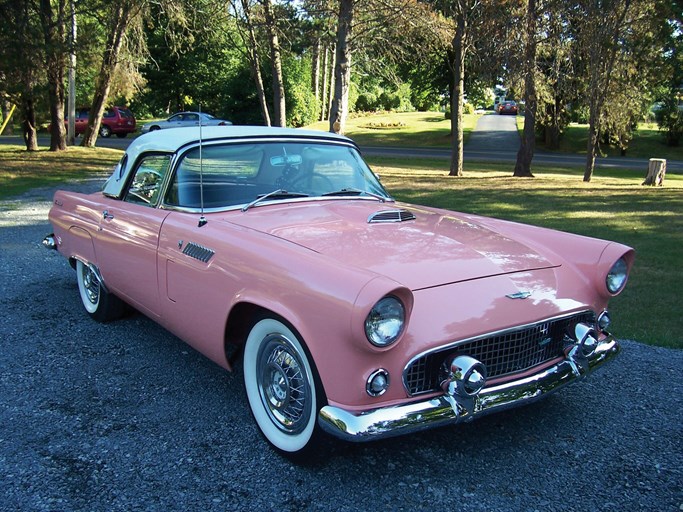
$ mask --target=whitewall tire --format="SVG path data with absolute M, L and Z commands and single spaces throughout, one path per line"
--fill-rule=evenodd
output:
M 77 259 L 76 269 L 79 292 L 82 304 L 90 316 L 94 319 L 100 322 L 105 322 L 117 319 L 123 315 L 125 311 L 125 304 L 115 296 L 105 290 L 93 268 Z
M 249 405 L 254 418 L 261 432 L 274 447 L 286 454 L 296 454 L 309 449 L 318 435 L 317 416 L 321 390 L 316 389 L 316 374 L 302 343 L 294 332 L 281 322 L 272 318 L 266 318 L 257 322 L 252 328 L 247 338 L 244 351 L 244 382 Z

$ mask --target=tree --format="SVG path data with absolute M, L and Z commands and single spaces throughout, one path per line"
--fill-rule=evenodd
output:
M 66 57 L 68 48 L 65 31 L 67 17 L 65 0 L 39 0 L 38 11 L 42 29 L 45 47 L 45 68 L 47 76 L 48 92 L 50 103 L 51 134 L 50 151 L 66 150 L 66 132 L 64 122 L 64 105 L 65 101 L 64 76 L 66 65 Z
M 146 5 L 146 0 L 120 0 L 107 5 L 107 10 L 103 22 L 103 26 L 108 27 L 108 31 L 99 74 L 97 78 L 94 96 L 89 113 L 88 124 L 84 133 L 81 145 L 87 147 L 94 147 L 100 127 L 101 120 L 107 103 L 113 78 L 118 65 L 124 38 L 130 27 L 132 21 L 139 16 Z
M 273 11 L 273 7 L 270 0 L 260 0 L 264 13 L 265 24 L 268 35 L 272 69 L 273 103 L 274 104 L 273 121 L 273 125 L 282 127 L 286 126 L 286 106 L 285 89 L 282 68 L 282 64 L 281 51 L 278 34 L 278 29 Z
M 463 176 L 463 169 L 464 138 L 462 125 L 463 119 L 463 111 L 465 68 L 465 58 L 466 52 L 468 19 L 470 10 L 474 7 L 473 3 L 466 0 L 458 0 L 454 2 L 456 27 L 452 43 L 453 53 L 453 91 L 451 95 L 452 149 L 449 176 Z
M 19 106 L 18 112 L 21 118 L 22 134 L 27 151 L 38 151 L 36 121 L 36 107 L 38 103 L 38 90 L 41 83 L 40 71 L 43 66 L 42 28 L 37 20 L 35 5 L 31 2 L 18 2 L 11 0 L 1 0 L 0 5 L 0 22 L 4 28 L 0 32 L 0 86 L 3 100 L 9 100 Z
M 347 115 L 349 110 L 348 101 L 351 73 L 351 53 L 350 42 L 352 34 L 352 28 L 355 0 L 340 0 L 337 29 L 337 38 L 334 73 L 334 93 L 329 118 L 329 128 L 332 133 L 344 133 Z
M 531 166 L 535 148 L 535 128 L 537 109 L 536 77 L 537 25 L 538 12 L 536 0 L 527 0 L 526 21 L 526 34 L 524 68 L 524 81 L 525 85 L 524 92 L 525 103 L 524 124 L 524 130 L 517 156 L 513 176 L 518 177 L 533 177 Z
M 561 135 L 570 121 L 570 104 L 579 105 L 579 95 L 577 89 L 578 81 L 574 66 L 575 38 L 568 20 L 568 10 L 564 1 L 545 1 L 543 28 L 539 32 L 545 35 L 538 47 L 537 64 L 537 96 L 538 102 L 536 124 L 541 139 L 547 149 L 559 149 Z
M 266 97 L 260 65 L 259 48 L 251 13 L 251 6 L 249 0 L 240 0 L 239 7 L 234 0 L 229 0 L 232 7 L 233 15 L 237 21 L 237 25 L 240 29 L 240 35 L 243 41 L 243 45 L 246 49 L 246 56 L 250 66 L 253 79 L 257 89 L 259 104 L 264 123 L 267 127 L 271 125 L 270 113 Z
M 615 66 L 623 43 L 622 36 L 625 30 L 627 18 L 632 4 L 631 0 L 582 0 L 578 3 L 585 15 L 577 23 L 582 23 L 583 27 L 580 31 L 581 39 L 587 59 L 588 84 L 589 132 L 587 146 L 587 156 L 583 181 L 590 182 L 594 171 L 595 160 L 598 150 L 603 111 Z

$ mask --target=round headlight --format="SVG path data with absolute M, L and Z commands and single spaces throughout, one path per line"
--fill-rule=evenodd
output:
M 606 277 L 606 287 L 611 294 L 616 294 L 623 288 L 626 282 L 627 278 L 628 267 L 626 261 L 621 257 L 611 268 Z
M 396 341 L 401 334 L 403 330 L 405 319 L 405 309 L 400 300 L 392 296 L 387 296 L 378 301 L 369 313 L 365 321 L 365 331 L 367 339 L 374 345 L 380 347 L 385 347 Z

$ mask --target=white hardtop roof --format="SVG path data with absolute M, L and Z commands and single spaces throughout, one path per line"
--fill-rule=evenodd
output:
M 312 130 L 285 128 L 231 125 L 233 126 L 206 126 L 201 128 L 202 142 L 208 142 L 223 139 L 228 140 L 255 137 L 271 137 L 275 138 L 284 137 L 303 137 L 326 138 L 332 140 L 349 142 L 349 138 L 328 132 Z M 199 127 L 187 127 L 185 128 L 173 128 L 153 131 L 142 135 L 132 141 L 127 150 L 129 157 L 147 151 L 174 152 L 180 147 L 190 143 L 199 141 Z
M 140 154 L 147 152 L 173 153 L 185 145 L 200 142 L 200 127 L 189 127 L 185 128 L 172 128 L 153 131 L 142 135 L 133 140 L 126 150 L 127 160 L 125 170 L 117 166 L 113 174 L 105 184 L 103 192 L 108 196 L 119 197 L 135 162 Z M 353 143 L 350 139 L 333 133 L 313 130 L 255 126 L 234 125 L 230 126 L 207 126 L 201 128 L 201 135 L 202 143 L 256 138 L 271 139 L 276 140 L 280 138 L 310 138 L 335 142 Z

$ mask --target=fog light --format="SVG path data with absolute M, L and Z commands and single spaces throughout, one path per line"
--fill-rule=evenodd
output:
M 380 396 L 385 393 L 389 386 L 389 375 L 387 371 L 383 369 L 378 369 L 369 376 L 367 380 L 366 387 L 367 394 L 373 397 Z

